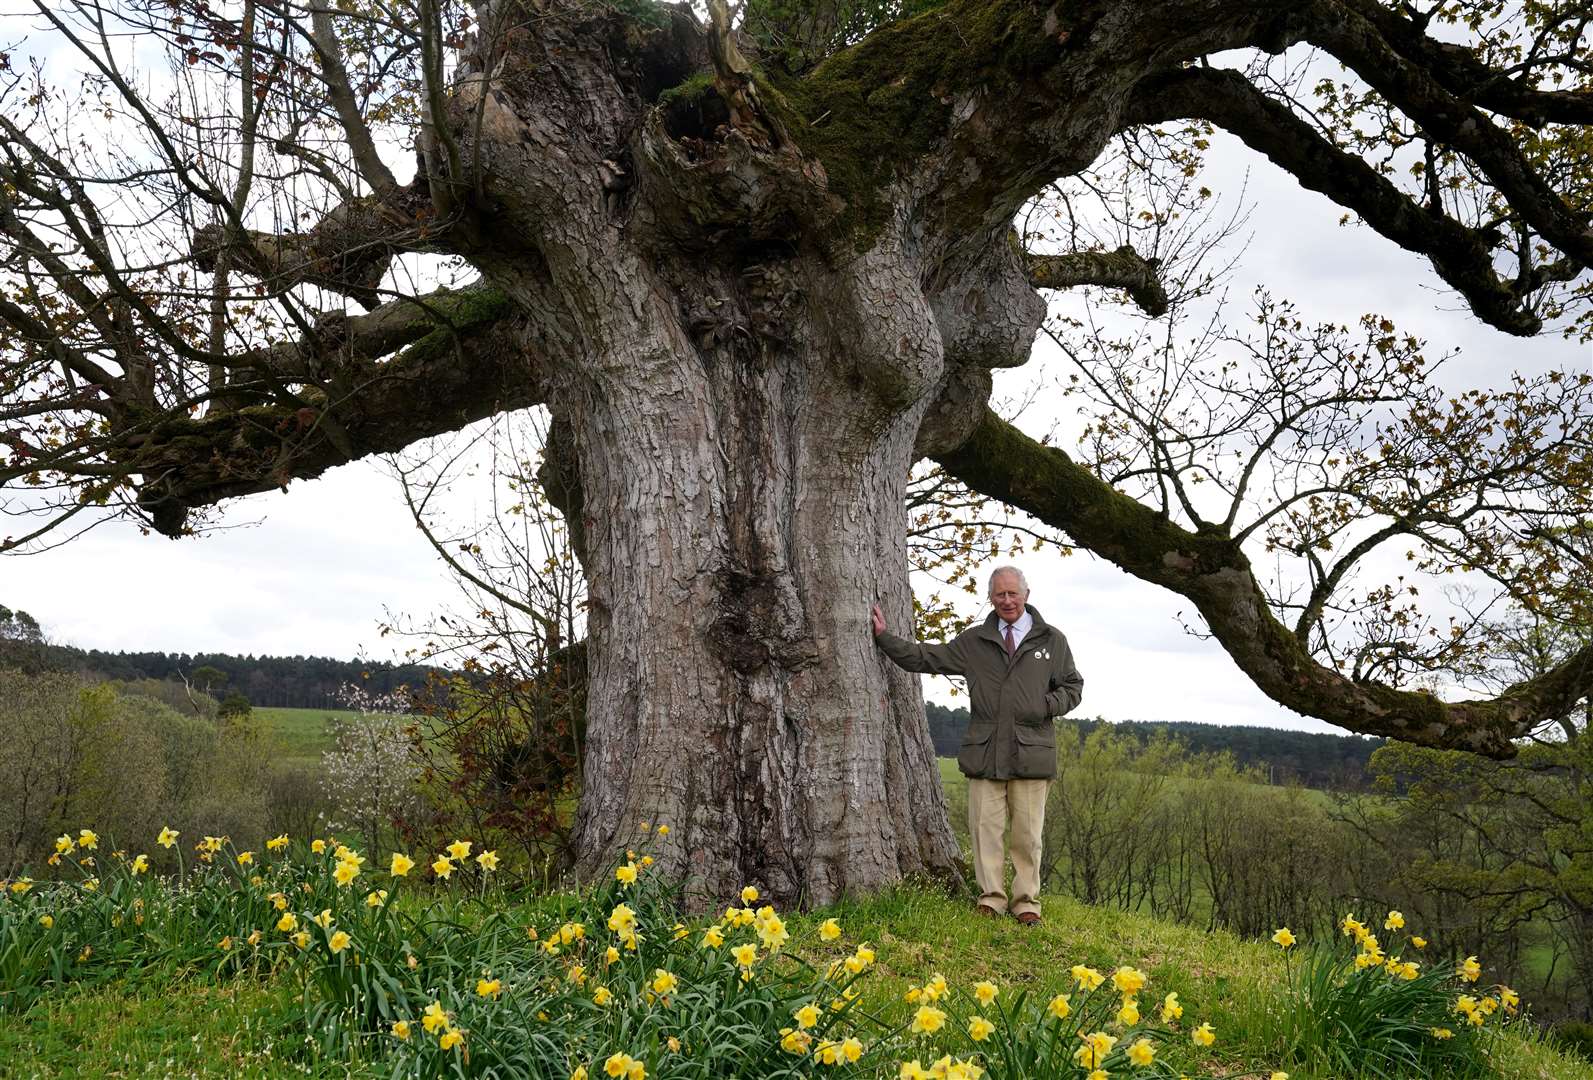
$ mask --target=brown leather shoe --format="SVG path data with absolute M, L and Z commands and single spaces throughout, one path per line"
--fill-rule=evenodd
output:
M 1019 923 L 1025 926 L 1033 926 L 1041 923 L 1041 915 L 1037 912 L 1027 911 L 1017 915 L 1016 918 Z
M 990 906 L 981 903 L 976 905 L 975 910 L 976 914 L 986 918 L 995 919 L 1000 917 L 1000 913 Z

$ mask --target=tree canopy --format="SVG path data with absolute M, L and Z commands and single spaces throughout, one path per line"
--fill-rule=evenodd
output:
M 0 443 L 0 479 L 25 517 L 4 545 L 24 550 L 115 509 L 170 537 L 203 529 L 206 508 L 521 407 L 551 404 L 546 480 L 577 534 L 618 504 L 587 407 L 646 384 L 678 357 L 749 357 L 816 349 L 840 358 L 823 371 L 863 405 L 836 430 L 882 432 L 903 417 L 911 452 L 974 493 L 1022 511 L 1142 580 L 1187 596 L 1218 643 L 1274 701 L 1356 731 L 1493 754 L 1587 695 L 1593 668 L 1588 646 L 1484 699 L 1445 702 L 1420 680 L 1463 677 L 1489 661 L 1477 638 L 1424 618 L 1403 581 L 1349 595 L 1356 570 L 1379 544 L 1405 543 L 1422 572 L 1473 574 L 1522 607 L 1573 603 L 1591 512 L 1589 372 L 1553 372 L 1451 396 L 1425 381 L 1424 345 L 1376 316 L 1352 327 L 1310 324 L 1283 301 L 1260 297 L 1254 326 L 1197 350 L 1145 349 L 1051 325 L 1082 371 L 1081 406 L 1100 415 L 1077 454 L 1033 439 L 987 406 L 992 369 L 1023 364 L 1046 315 L 1041 291 L 1099 286 L 1155 318 L 1173 319 L 1194 285 L 1178 275 L 1174 220 L 1204 198 L 1192 183 L 1214 128 L 1230 132 L 1391 243 L 1421 255 L 1477 318 L 1510 334 L 1593 333 L 1593 72 L 1583 3 L 1176 0 L 1138 2 L 749 0 L 736 11 L 630 0 L 346 0 L 41 2 L 7 28 L 21 43 L 0 57 Z M 1116 153 L 1125 172 L 1165 178 L 1158 195 L 1124 197 L 1092 235 L 1078 230 L 1067 187 Z M 735 416 L 751 431 L 784 406 L 750 359 Z M 749 629 L 723 627 L 723 652 L 755 666 L 780 650 L 738 651 Z M 1257 560 L 1289 557 L 1301 571 L 1293 585 L 1257 572 Z M 1034 206 L 1070 228 L 1030 227 Z M 1328 63 L 1288 66 L 1307 51 Z

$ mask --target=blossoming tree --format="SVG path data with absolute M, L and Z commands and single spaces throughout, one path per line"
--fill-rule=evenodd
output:
M 588 736 L 576 841 L 581 868 L 595 872 L 641 818 L 673 823 L 664 864 L 716 895 L 749 878 L 780 898 L 817 902 L 949 865 L 955 854 L 916 682 L 875 656 L 866 613 L 877 598 L 898 627 L 909 621 L 904 495 L 913 463 L 928 457 L 973 490 L 1031 514 L 1139 578 L 1186 595 L 1235 662 L 1275 701 L 1355 730 L 1495 753 L 1593 682 L 1589 652 L 1491 699 L 1452 703 L 1343 670 L 1322 652 L 1312 618 L 1289 624 L 1259 584 L 1233 523 L 1146 504 L 1058 449 L 1032 440 L 988 408 L 992 369 L 1024 364 L 1046 312 L 1043 289 L 1120 287 L 1152 314 L 1167 303 L 1155 260 L 1133 250 L 1030 250 L 1013 216 L 1048 185 L 1086 169 L 1119 135 L 1165 126 L 1193 147 L 1210 124 L 1225 129 L 1432 266 L 1481 320 L 1522 336 L 1578 314 L 1592 260 L 1585 21 L 1575 5 L 1236 0 L 942 0 L 748 0 L 740 9 L 597 0 L 223 0 L 39 1 L 0 91 L 0 357 L 0 479 L 59 496 L 58 527 L 114 504 L 170 537 L 193 531 L 207 508 L 510 410 L 541 404 L 552 414 L 544 480 L 570 525 L 590 584 Z M 1207 57 L 1265 59 L 1296 47 L 1320 50 L 1347 71 L 1310 113 L 1288 86 Z M 422 253 L 475 275 L 456 289 L 405 288 L 393 268 Z M 1518 529 L 1496 539 L 1495 563 L 1551 558 L 1554 534 Z M 1392 501 L 1382 507 L 1404 536 L 1463 508 Z M 53 86 L 45 56 L 74 55 L 87 77 Z M 1386 163 L 1403 154 L 1422 166 L 1398 175 Z

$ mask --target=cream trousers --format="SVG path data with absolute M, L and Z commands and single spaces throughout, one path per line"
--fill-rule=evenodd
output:
M 1039 912 L 1040 864 L 1042 853 L 1042 831 L 1049 780 L 1039 779 L 987 780 L 970 778 L 968 782 L 968 807 L 975 873 L 981 896 L 978 902 L 999 912 Z M 1010 821 L 1011 832 L 1010 855 L 1014 870 L 1013 886 L 1010 901 L 1005 887 L 1005 836 Z

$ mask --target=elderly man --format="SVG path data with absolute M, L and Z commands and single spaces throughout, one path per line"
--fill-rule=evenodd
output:
M 1055 733 L 1052 718 L 1066 714 L 1080 703 L 1083 682 L 1063 633 L 1045 622 L 1037 610 L 1027 604 L 1029 589 L 1022 572 L 1005 565 L 991 573 L 988 590 L 993 611 L 980 625 L 970 628 L 945 645 L 924 645 L 889 634 L 879 605 L 872 606 L 872 626 L 877 644 L 897 665 L 908 671 L 965 677 L 969 685 L 971 719 L 960 748 L 958 767 L 968 778 L 969 823 L 977 883 L 981 892 L 975 911 L 992 918 L 1009 911 L 1025 926 L 1040 922 L 1039 867 L 1042 851 L 1042 829 L 1048 784 L 1056 773 Z M 1014 878 L 1010 905 L 1005 886 L 1004 838 L 1010 820 Z

